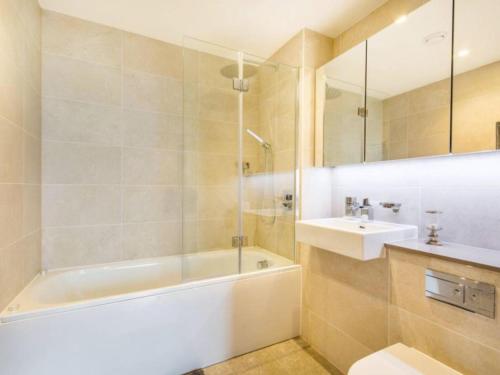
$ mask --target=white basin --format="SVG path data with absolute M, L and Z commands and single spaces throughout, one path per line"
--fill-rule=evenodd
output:
M 384 257 L 385 253 L 384 244 L 391 242 L 417 238 L 418 232 L 417 226 L 375 221 L 362 222 L 358 219 L 350 218 L 327 218 L 323 219 L 304 220 L 296 222 L 296 237 L 297 241 L 346 256 L 361 260 L 369 260 Z

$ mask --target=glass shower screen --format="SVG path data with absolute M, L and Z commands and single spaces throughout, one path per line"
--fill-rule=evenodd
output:
M 184 88 L 182 170 L 183 186 L 182 197 L 182 281 L 188 281 L 254 271 L 294 263 L 295 177 L 295 156 L 297 69 L 274 63 L 237 51 L 189 38 L 184 39 Z

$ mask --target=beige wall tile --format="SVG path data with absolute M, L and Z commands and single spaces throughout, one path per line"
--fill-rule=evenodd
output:
M 41 190 L 40 185 L 32 185 L 25 184 L 23 187 L 23 236 L 27 235 L 40 230 L 41 226 Z
M 25 237 L 20 241 L 19 246 L 21 247 L 22 255 L 22 264 L 23 268 L 22 272 L 23 282 L 23 286 L 27 285 L 40 272 L 41 268 L 41 231 L 36 231 Z
M 178 185 L 181 181 L 181 167 L 182 160 L 179 152 L 167 150 L 150 148 L 146 149 L 140 148 L 123 148 L 123 182 L 127 185 Z
M 500 67 L 500 63 L 497 62 L 456 76 L 454 80 L 454 98 L 453 109 L 454 113 L 453 132 L 453 151 L 457 153 L 490 150 L 496 149 L 496 124 L 498 121 L 499 112 L 497 103 L 500 97 L 500 83 L 497 78 Z
M 197 250 L 202 251 L 214 249 L 220 249 L 229 248 L 231 245 L 231 240 L 232 236 L 237 235 L 237 232 L 228 233 L 227 222 L 223 219 L 210 219 L 208 220 L 200 220 L 196 223 L 197 233 L 196 231 L 197 241 Z
M 34 184 L 40 184 L 41 180 L 41 146 L 40 139 L 34 137 L 24 132 L 23 143 L 23 149 L 24 171 L 24 182 Z
M 375 293 L 353 287 L 347 283 L 335 281 L 328 283 L 328 289 L 326 303 L 326 316 L 330 324 L 347 334 L 359 343 L 373 351 L 380 350 L 387 346 L 387 322 L 388 312 L 387 299 L 385 295 L 379 296 Z
M 119 186 L 93 185 L 44 185 L 42 191 L 43 219 L 44 227 L 55 226 L 89 225 L 108 224 L 119 224 L 121 220 L 121 190 Z
M 331 60 L 332 56 L 333 48 L 333 44 L 334 40 L 331 38 L 308 29 L 304 29 L 304 49 L 304 62 L 307 67 L 317 68 L 325 64 Z
M 121 152 L 120 148 L 97 145 L 69 143 L 49 141 L 43 142 L 44 183 L 49 184 L 119 184 L 121 180 Z
M 0 248 L 0 284 L 2 287 L 0 295 L 0 306 L 3 310 L 8 304 L 24 286 L 23 263 L 23 256 L 20 242 L 17 242 L 6 248 Z
M 92 103 L 120 105 L 122 92 L 120 69 L 97 65 L 64 57 L 43 53 L 43 88 L 44 96 L 64 99 L 75 100 Z
M 183 146 L 183 117 L 176 115 L 139 111 L 125 110 L 123 113 L 123 142 L 124 146 L 135 147 L 143 147 L 164 148 L 164 149 L 181 151 Z
M 36 0 L 25 0 L 21 1 L 5 0 L 0 2 L 0 312 L 11 299 L 33 278 L 40 268 L 40 176 L 40 47 L 40 9 Z
M 118 261 L 122 260 L 121 232 L 122 230 L 121 225 L 99 225 L 97 226 L 45 228 L 43 232 L 44 261 L 44 265 L 49 268 L 69 267 L 103 263 Z
M 19 62 L 23 61 L 24 46 L 25 34 L 24 36 L 23 24 L 20 20 L 19 14 L 22 1 L 8 1 L 4 0 L 0 2 L 0 58 L 2 62 L 9 61 L 17 61 Z
M 21 2 L 20 17 L 22 21 L 24 29 L 24 33 L 29 40 L 34 43 L 35 47 L 40 48 L 41 43 L 42 15 L 42 11 L 39 4 L 38 0 L 23 0 Z
M 236 221 L 238 205 L 237 191 L 237 185 L 232 186 L 206 186 L 199 187 L 197 191 L 198 199 L 198 217 L 201 219 L 210 219 L 228 217 Z
M 183 103 L 182 88 L 182 82 L 171 78 L 143 73 L 127 69 L 124 74 L 124 106 L 130 109 L 159 112 L 174 114 L 182 114 Z
M 0 115 L 6 118 L 16 124 L 21 125 L 22 123 L 22 104 L 23 98 L 22 94 L 23 78 L 21 70 L 18 66 L 19 62 L 6 58 L 0 65 Z
M 120 107 L 88 103 L 84 103 L 60 99 L 50 98 L 43 98 L 43 137 L 44 141 L 51 140 L 69 142 L 79 142 L 118 146 L 121 145 L 121 116 L 122 111 Z
M 158 75 L 171 77 L 179 80 L 183 78 L 183 51 L 181 47 L 142 36 L 136 34 L 126 33 L 124 37 L 124 67 L 130 69 Z
M 41 138 L 41 113 L 42 109 L 40 92 L 36 90 L 30 85 L 25 82 L 24 86 L 23 99 L 23 119 L 22 123 L 23 129 L 31 135 L 37 138 Z
M 500 372 L 500 352 L 479 343 L 467 337 L 433 323 L 433 322 L 399 308 L 395 307 L 391 309 L 391 328 L 390 339 L 391 343 L 400 342 L 413 347 L 425 353 L 451 367 L 465 374 L 477 375 L 481 374 L 496 374 Z
M 126 224 L 123 228 L 123 246 L 124 258 L 129 259 L 164 256 L 182 253 L 181 239 L 182 229 L 180 221 L 168 221 L 170 222 Z
M 198 185 L 217 185 L 236 186 L 237 181 L 236 179 L 238 171 L 237 170 L 237 161 L 236 157 L 220 154 L 210 154 L 198 153 Z
M 21 184 L 0 184 L 0 249 L 11 244 L 21 238 L 22 232 L 23 206 L 23 190 Z
M 448 272 L 460 276 L 466 275 L 471 278 L 484 282 L 492 283 L 500 289 L 500 273 L 443 260 L 433 259 L 429 257 L 390 249 L 391 303 L 412 313 L 418 315 L 439 325 L 450 329 L 471 339 L 500 351 L 500 318 L 490 319 L 444 303 L 424 297 L 425 283 L 425 272 L 428 267 L 440 271 Z M 500 302 L 497 301 L 497 311 L 500 307 Z
M 357 361 L 372 353 L 372 352 L 369 348 L 365 347 L 348 335 L 331 325 L 327 325 L 326 349 L 325 356 L 331 363 L 341 371 L 346 374 L 351 366 Z
M 204 120 L 217 121 L 234 124 L 238 122 L 238 95 L 233 89 L 222 89 L 209 86 L 199 86 L 199 118 Z
M 21 182 L 23 179 L 23 135 L 22 129 L 7 120 L 0 117 L 0 182 Z
M 68 57 L 93 63 L 114 67 L 120 67 L 122 62 L 122 38 L 123 32 L 106 26 L 82 20 L 72 17 L 50 11 L 43 11 L 43 50 L 48 53 Z
M 41 58 L 42 60 L 41 52 L 38 45 L 35 46 L 34 43 L 29 40 L 28 39 L 25 43 L 24 62 L 22 66 L 23 68 L 23 75 L 26 83 L 36 90 L 39 93 L 41 93 L 41 79 L 42 69 Z
M 123 188 L 123 218 L 124 222 L 166 221 L 179 220 L 181 213 L 181 191 L 178 187 L 150 186 L 129 186 Z

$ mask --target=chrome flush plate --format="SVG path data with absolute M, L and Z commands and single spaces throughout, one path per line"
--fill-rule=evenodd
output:
M 493 285 L 438 271 L 427 269 L 425 275 L 425 296 L 480 314 L 490 318 L 495 318 L 495 286 Z

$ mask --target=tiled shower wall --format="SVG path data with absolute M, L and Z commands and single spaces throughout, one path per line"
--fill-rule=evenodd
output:
M 256 223 L 255 240 L 257 245 L 293 260 L 294 256 L 294 233 L 295 209 L 288 210 L 283 207 L 281 198 L 286 194 L 293 194 L 295 190 L 296 136 L 296 130 L 298 75 L 298 69 L 285 65 L 281 65 L 270 62 L 260 67 L 258 76 L 260 81 L 259 106 L 259 118 L 257 132 L 267 141 L 271 143 L 273 154 L 273 173 L 265 169 L 265 154 L 263 148 L 259 146 L 257 152 L 260 175 L 251 177 L 258 193 L 254 198 L 255 205 L 259 208 L 275 210 L 276 218 L 260 215 L 255 218 Z
M 222 75 L 220 69 L 237 63 L 237 57 L 234 53 L 234 59 L 221 57 L 202 51 L 212 46 L 204 43 L 194 43 L 198 45 L 187 50 L 184 59 L 186 69 L 184 73 L 184 85 L 186 92 L 184 99 L 185 116 L 184 155 L 184 216 L 186 220 L 183 230 L 184 249 L 188 252 L 223 249 L 230 249 L 232 245 L 232 237 L 238 235 L 238 190 L 239 114 L 238 92 L 232 89 L 232 79 Z M 244 120 L 247 127 L 255 129 L 258 122 L 259 79 L 257 75 L 249 79 L 250 89 L 244 96 Z M 252 139 L 244 135 L 244 160 L 250 163 L 251 171 L 256 171 L 258 146 Z M 249 238 L 249 245 L 254 245 L 255 219 L 252 215 L 244 215 L 244 232 Z
M 45 268 L 64 267 L 174 254 L 185 252 L 231 248 L 231 238 L 237 234 L 238 206 L 238 93 L 232 89 L 232 80 L 219 73 L 222 68 L 237 61 L 192 49 L 186 49 L 112 28 L 51 12 L 43 12 L 43 256 Z M 275 168 L 283 177 L 270 177 L 279 190 L 293 191 L 293 174 L 295 151 L 295 69 L 276 70 L 265 63 L 250 80 L 250 91 L 244 94 L 244 127 L 255 130 L 273 143 Z M 263 225 L 255 214 L 246 212 L 244 216 L 244 234 L 249 237 L 249 245 L 255 244 L 290 257 L 293 251 L 293 215 L 281 218 L 272 226 Z M 250 175 L 261 172 L 262 148 L 244 133 L 244 159 L 251 164 Z M 261 180 L 250 177 L 244 181 L 246 198 L 250 206 L 257 207 Z M 278 230 L 287 233 L 278 239 Z
M 0 0 L 0 311 L 36 274 L 40 268 L 40 222 L 41 196 L 40 181 L 41 159 L 40 131 L 41 129 L 40 38 L 41 12 L 37 0 Z
M 48 268 L 72 266 L 178 253 L 181 249 L 182 87 L 182 48 L 104 26 L 51 12 L 43 12 L 43 75 L 43 265 Z

